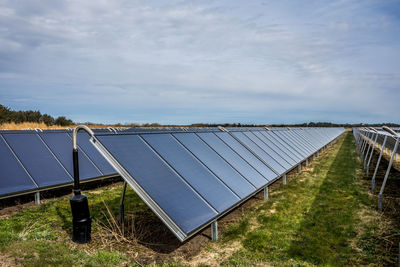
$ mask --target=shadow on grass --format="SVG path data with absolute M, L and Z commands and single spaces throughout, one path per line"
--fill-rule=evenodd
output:
M 324 177 L 320 177 L 323 181 L 309 211 L 305 216 L 287 252 L 289 257 L 305 262 L 320 265 L 330 265 L 339 266 L 352 264 L 355 255 L 355 251 L 351 246 L 351 240 L 356 236 L 355 227 L 357 223 L 357 212 L 362 202 L 368 201 L 365 195 L 361 195 L 354 180 L 359 163 L 356 160 L 352 144 L 351 135 L 347 135 L 328 171 Z
M 126 239 L 137 242 L 146 247 L 158 253 L 169 253 L 175 250 L 185 243 L 180 242 L 162 222 L 140 198 L 130 188 L 127 192 L 124 203 L 125 207 L 125 215 L 123 224 L 118 223 L 118 224 Z M 114 221 L 118 221 L 118 209 L 120 201 L 120 196 L 114 193 L 112 197 L 110 196 L 106 197 L 104 201 L 98 201 L 90 203 L 91 198 L 95 198 L 95 195 L 88 195 L 89 203 L 92 217 L 101 225 L 107 227 L 111 232 L 116 225 L 110 225 L 110 222 Z M 65 222 L 65 218 L 60 213 L 59 216 L 63 219 L 65 227 L 71 230 L 73 225 L 68 222 Z M 110 213 L 106 210 L 109 209 Z

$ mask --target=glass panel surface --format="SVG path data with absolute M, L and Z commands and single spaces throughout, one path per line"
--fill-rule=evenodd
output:
M 35 181 L 41 187 L 56 185 L 71 182 L 72 178 L 65 170 L 51 153 L 39 137 L 34 133 L 26 133 L 22 134 L 2 134 L 19 159 Z
M 72 146 L 72 140 L 67 133 L 39 133 L 40 136 L 67 170 L 72 177 L 73 175 L 73 169 Z M 78 149 L 79 167 L 79 175 L 82 180 L 98 177 L 103 175 L 101 174 L 83 153 L 81 149 Z
M 228 133 L 220 132 L 214 134 L 219 138 L 243 158 L 269 181 L 273 180 L 273 179 L 277 178 L 278 175 L 274 172 L 273 173 L 272 169 L 267 166 L 245 147 L 241 144 Z
M 119 136 L 97 136 L 98 139 L 120 164 L 174 222 L 187 234 L 191 232 L 216 216 L 217 214 L 211 207 L 160 158 L 138 135 L 123 135 Z
M 243 132 L 244 136 L 245 135 L 251 140 L 259 147 L 269 155 L 284 168 L 287 169 L 289 169 L 293 166 L 290 164 L 282 157 L 276 152 L 268 146 L 253 133 L 251 132 Z
M 0 170 L 0 196 L 19 192 L 32 189 L 37 188 L 36 186 L 29 176 L 17 160 L 0 135 Z
M 224 160 L 214 151 L 209 147 L 197 136 L 193 133 L 186 133 L 182 134 L 174 134 L 175 137 L 190 151 L 202 162 L 234 192 L 241 198 L 246 197 L 255 191 L 255 187 L 252 185 L 242 176 L 235 170 Z
M 242 158 L 233 150 L 214 134 L 212 133 L 198 133 L 197 135 L 218 153 L 222 157 L 239 172 L 251 183 L 257 188 L 264 186 L 268 181 L 247 162 Z
M 229 208 L 239 201 L 239 198 L 223 183 L 198 160 L 170 134 L 151 134 L 147 135 L 141 135 L 153 148 L 165 160 L 211 205 L 220 213 Z
M 241 132 L 233 132 L 233 136 L 234 135 L 243 143 L 256 154 L 272 168 L 280 174 L 283 174 L 286 170 L 285 168 L 281 166 L 278 162 L 265 152 L 259 147 L 251 140 Z
M 116 172 L 114 169 L 107 161 L 97 150 L 90 141 L 89 139 L 90 139 L 89 135 L 85 132 L 79 132 L 78 134 L 78 138 L 77 142 L 78 146 L 82 149 L 100 170 L 103 174 L 104 175 L 109 175 L 116 174 Z M 70 132 L 69 135 L 71 136 Z

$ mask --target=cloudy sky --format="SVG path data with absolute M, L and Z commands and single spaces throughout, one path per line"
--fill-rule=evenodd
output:
M 116 123 L 135 122 L 140 123 L 151 122 L 184 124 L 200 122 L 216 123 L 229 122 L 254 123 L 293 123 L 315 121 L 350 122 L 400 122 L 400 1 L 381 0 L 373 1 L 283 1 L 158 1 L 146 0 L 132 1 L 100 0 L 38 1 L 0 0 L 0 103 L 14 109 L 33 109 L 56 116 L 63 115 L 80 122 Z

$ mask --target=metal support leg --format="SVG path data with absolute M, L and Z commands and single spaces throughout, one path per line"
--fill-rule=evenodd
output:
M 124 183 L 122 191 L 121 198 L 119 206 L 119 210 L 118 219 L 121 225 L 124 221 L 124 203 L 125 195 L 126 191 L 127 183 L 125 180 Z
M 314 153 L 313 155 L 313 159 L 314 161 L 316 157 Z
M 218 239 L 218 223 L 219 222 L 215 221 L 211 223 L 211 237 L 212 241 L 217 241 Z
M 319 157 L 319 151 L 317 151 L 317 157 Z
M 383 153 L 387 139 L 387 136 L 385 136 L 382 144 L 382 148 L 380 152 L 380 154 L 378 158 L 374 173 L 372 178 L 371 185 L 371 192 L 374 193 L 375 189 L 375 180 L 376 176 L 380 163 Z
M 393 153 L 390 160 L 385 176 L 379 193 L 378 200 L 378 208 L 381 212 L 382 208 L 382 197 L 387 180 L 390 172 L 391 167 L 393 163 L 394 157 L 394 153 Z M 397 138 L 393 151 L 397 151 L 398 145 L 399 145 L 400 137 L 398 138 Z
M 309 163 L 308 158 L 307 157 L 305 164 L 307 167 Z
M 375 147 L 377 143 L 378 134 L 376 134 L 375 139 L 373 144 L 371 153 L 367 163 L 366 170 L 366 174 L 368 177 L 369 173 L 369 168 L 371 160 L 375 150 Z
M 34 196 L 35 196 L 35 203 L 36 205 L 40 205 L 40 192 L 36 192 Z
M 267 185 L 265 188 L 264 186 L 264 200 L 270 199 L 269 198 L 269 189 Z
M 287 178 L 286 174 L 284 174 L 282 180 L 283 185 L 286 185 L 287 183 L 287 179 L 285 178 Z
M 298 166 L 298 173 L 301 173 L 301 162 Z

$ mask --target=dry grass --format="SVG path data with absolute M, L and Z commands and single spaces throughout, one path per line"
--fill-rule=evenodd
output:
M 5 123 L 0 125 L 0 130 L 29 130 L 37 128 L 42 129 L 62 129 L 73 128 L 77 125 L 63 126 L 55 125 L 51 126 L 47 126 L 46 124 L 42 122 L 42 123 L 29 122 L 19 123 L 9 122 L 11 123 Z M 105 125 L 99 125 L 89 124 L 91 125 L 87 125 L 91 128 L 105 128 L 109 126 Z

